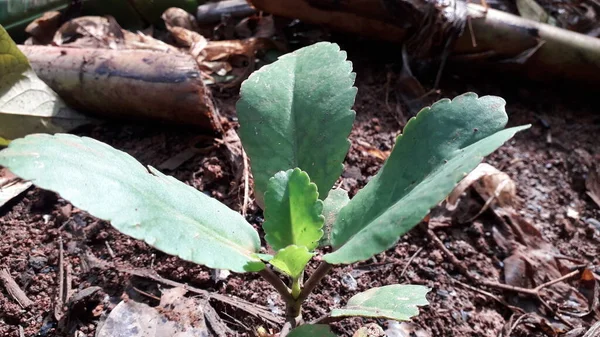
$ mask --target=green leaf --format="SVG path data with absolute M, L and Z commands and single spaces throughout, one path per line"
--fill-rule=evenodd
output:
M 336 189 L 332 189 L 329 194 L 327 198 L 323 201 L 323 210 L 324 222 L 323 231 L 324 233 L 322 238 L 319 243 L 319 246 L 322 247 L 329 246 L 330 244 L 331 229 L 340 211 L 350 200 L 348 194 L 348 192 L 340 188 Z
M 419 310 L 417 306 L 429 305 L 425 295 L 431 290 L 426 287 L 418 285 L 389 285 L 384 287 L 373 288 L 352 297 L 348 302 L 346 306 L 340 309 L 333 309 L 331 313 L 331 317 L 351 317 L 355 316 L 381 318 L 403 321 L 409 320 L 410 318 L 419 314 Z
M 314 255 L 314 253 L 310 253 L 306 247 L 302 246 L 291 245 L 278 251 L 274 258 L 270 260 L 270 264 L 282 272 L 294 279 L 298 278 L 304 269 L 306 265 Z
M 81 125 L 87 124 L 92 120 L 67 107 L 54 91 L 40 79 L 36 75 L 25 56 L 19 49 L 1 25 L 0 27 L 0 137 L 7 139 L 15 139 L 29 134 L 41 132 L 52 133 L 69 131 Z
M 405 126 L 403 135 L 399 136 L 391 154 L 382 168 L 370 181 L 340 212 L 333 227 L 331 241 L 335 251 L 324 256 L 324 260 L 332 264 L 347 264 L 367 259 L 392 246 L 400 236 L 412 228 L 424 218 L 431 208 L 444 199 L 464 176 L 476 167 L 484 157 L 499 147 L 517 132 L 530 126 L 524 126 L 502 130 L 508 119 L 504 109 L 505 103 L 502 98 L 490 96 L 479 98 L 472 92 L 457 97 L 452 101 L 444 99 L 423 110 Z
M 342 163 L 348 151 L 350 145 L 347 138 L 351 130 L 355 114 L 352 109 L 357 89 L 352 86 L 356 75 L 351 72 L 351 63 L 346 60 L 346 53 L 340 50 L 338 45 L 326 42 L 320 42 L 283 56 L 277 61 L 253 73 L 241 86 L 241 98 L 236 105 L 240 124 L 239 134 L 243 145 L 251 160 L 251 169 L 254 177 L 256 201 L 262 207 L 269 179 L 276 173 L 297 167 L 307 172 L 321 193 L 320 198 L 324 200 L 332 186 L 342 173 L 343 167 Z
M 265 238 L 274 250 L 279 250 L 291 245 L 305 246 L 311 251 L 316 247 L 323 234 L 322 228 L 324 220 L 321 214 L 323 207 L 323 202 L 318 199 L 317 186 L 311 182 L 307 173 L 297 168 L 291 170 L 279 172 L 269 181 L 268 189 L 265 195 L 265 207 L 263 228 L 266 234 Z
M 218 201 L 191 187 L 150 167 L 146 168 L 129 155 L 91 138 L 60 134 L 54 136 L 39 134 L 12 141 L 7 149 L 0 151 L 0 165 L 7 167 L 16 175 L 24 179 L 33 181 L 38 187 L 56 192 L 79 208 L 97 217 L 111 222 L 114 227 L 125 234 L 144 241 L 165 253 L 178 256 L 183 259 L 213 268 L 226 269 L 238 272 L 262 270 L 265 266 L 254 254 L 261 248 L 258 234 L 244 218 Z
M 292 330 L 288 335 L 288 337 L 336 337 L 336 335 L 332 333 L 330 327 L 324 324 L 313 324 L 315 325 L 308 324 L 304 324 Z

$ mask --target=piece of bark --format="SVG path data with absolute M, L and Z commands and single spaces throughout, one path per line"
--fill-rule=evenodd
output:
M 40 46 L 19 46 L 22 52 L 26 55 L 37 75 L 64 99 L 73 108 L 100 116 L 134 119 L 151 119 L 192 126 L 218 134 L 222 133 L 219 115 L 213 105 L 211 93 L 203 83 L 201 73 L 195 60 L 188 54 L 171 53 L 146 50 L 120 50 Z
M 413 23 L 430 23 L 435 20 L 436 24 L 445 25 L 456 16 L 466 21 L 468 14 L 471 28 L 464 28 L 451 48 L 452 54 L 450 60 L 470 66 L 480 64 L 489 67 L 516 72 L 534 80 L 562 82 L 572 81 L 587 85 L 600 84 L 600 39 L 525 19 L 511 14 L 470 3 L 456 2 L 456 8 L 439 6 L 433 14 L 426 1 L 418 0 L 348 0 L 341 2 L 325 0 L 248 0 L 252 5 L 260 10 L 284 17 L 298 19 L 314 24 L 324 25 L 336 30 L 385 41 L 400 42 L 422 33 L 424 27 L 417 27 Z M 414 42 L 423 44 L 428 43 L 426 36 L 421 36 Z M 439 45 L 446 43 L 446 37 L 435 41 Z M 440 27 L 430 32 L 437 33 L 446 27 Z M 446 19 L 441 21 L 436 18 L 446 15 Z M 432 34 L 432 40 L 437 37 Z
M 20 306 L 24 308 L 31 306 L 33 303 L 27 296 L 24 292 L 18 285 L 7 270 L 3 268 L 0 271 L 0 279 L 8 293 L 15 301 L 17 301 Z

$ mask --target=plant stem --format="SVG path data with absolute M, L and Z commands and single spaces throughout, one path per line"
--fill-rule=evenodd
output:
M 301 289 L 300 280 L 298 277 L 297 279 L 293 279 L 292 284 L 291 294 L 294 299 L 298 298 L 299 294 L 300 296 Z
M 317 268 L 307 281 L 304 286 L 298 297 L 295 301 L 298 303 L 302 303 L 310 294 L 314 289 L 321 281 L 326 274 L 334 267 L 323 260 Z
M 290 289 L 284 283 L 273 270 L 267 267 L 258 273 L 277 290 L 280 294 L 285 302 L 287 307 L 288 306 L 296 301 L 292 296 Z

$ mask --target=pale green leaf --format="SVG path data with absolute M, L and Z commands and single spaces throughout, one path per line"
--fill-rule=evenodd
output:
M 274 258 L 268 262 L 283 273 L 295 279 L 299 277 L 306 265 L 314 255 L 314 253 L 310 253 L 306 247 L 302 246 L 291 245 L 278 251 Z
M 276 251 L 291 245 L 305 246 L 312 251 L 317 245 L 323 234 L 322 228 L 324 220 L 322 214 L 323 202 L 318 199 L 317 186 L 310 179 L 306 173 L 297 168 L 282 172 L 278 172 L 269 182 L 268 189 L 265 195 L 265 207 L 263 228 L 265 232 L 265 239 L 271 246 Z
M 382 168 L 356 196 L 340 211 L 332 230 L 331 243 L 335 251 L 324 256 L 324 260 L 332 264 L 351 263 L 367 259 L 391 247 L 405 233 L 421 221 L 433 206 L 443 200 L 459 181 L 479 164 L 484 157 L 499 147 L 517 132 L 530 126 L 517 127 L 503 130 L 508 118 L 504 110 L 505 102 L 500 97 L 487 96 L 480 98 L 472 92 L 457 97 L 452 101 L 444 99 L 423 110 L 405 126 L 403 135 L 399 136 L 391 154 Z
M 15 139 L 29 134 L 41 132 L 52 133 L 65 132 L 90 122 L 89 118 L 69 108 L 65 104 L 51 88 L 38 78 L 29 64 L 25 55 L 21 52 L 1 25 L 0 27 L 0 137 L 7 139 Z
M 292 330 L 288 335 L 288 337 L 337 337 L 333 333 L 328 325 L 320 324 L 304 324 Z
M 110 146 L 90 138 L 64 134 L 51 135 L 37 134 L 12 141 L 7 149 L 0 151 L 0 165 L 7 167 L 16 175 L 24 179 L 33 181 L 38 187 L 56 192 L 79 208 L 97 217 L 111 222 L 114 227 L 125 234 L 141 240 L 166 253 L 178 256 L 183 259 L 213 268 L 226 269 L 238 272 L 262 270 L 265 265 L 254 255 L 261 248 L 258 234 L 244 218 L 218 201 L 191 187 L 150 167 L 146 168 L 129 155 Z
M 425 295 L 431 290 L 426 287 L 418 285 L 389 285 L 384 287 L 373 288 L 354 296 L 350 299 L 345 307 L 338 309 L 333 309 L 331 313 L 331 317 L 350 317 L 357 316 L 364 317 L 383 318 L 401 321 L 411 320 L 410 318 L 419 314 L 418 306 L 429 305 Z
M 323 230 L 324 234 L 319 244 L 320 247 L 330 246 L 330 242 L 331 228 L 340 211 L 349 201 L 348 192 L 340 188 L 336 189 L 332 189 L 329 194 L 327 198 L 323 201 L 323 209 L 324 223 Z
M 251 168 L 254 178 L 256 200 L 260 206 L 264 207 L 264 196 L 269 180 L 275 173 L 298 167 L 307 172 L 320 191 L 320 198 L 324 200 L 332 186 L 342 173 L 343 167 L 342 163 L 348 151 L 350 145 L 347 138 L 351 130 L 355 114 L 351 109 L 357 90 L 353 85 L 355 76 L 351 71 L 351 63 L 346 60 L 346 53 L 340 50 L 338 45 L 326 42 L 320 42 L 283 56 L 279 60 L 256 71 L 241 86 L 241 98 L 237 104 L 237 112 L 240 124 L 240 138 L 251 160 Z

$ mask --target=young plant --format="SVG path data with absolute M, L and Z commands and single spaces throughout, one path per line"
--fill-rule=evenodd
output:
M 345 55 L 336 44 L 322 42 L 300 49 L 257 71 L 243 83 L 237 108 L 242 143 L 251 160 L 256 201 L 264 210 L 264 238 L 276 254 L 260 254 L 260 236 L 240 214 L 191 187 L 150 167 L 146 168 L 128 155 L 94 139 L 65 134 L 49 135 L 37 134 L 13 141 L 7 149 L 0 152 L 0 164 L 24 179 L 31 180 L 39 187 L 54 191 L 80 208 L 99 218 L 109 221 L 119 231 L 141 240 L 162 251 L 205 266 L 239 272 L 258 272 L 280 293 L 286 304 L 286 323 L 280 335 L 300 336 L 331 335 L 328 327 L 320 324 L 301 324 L 301 305 L 333 266 L 363 261 L 393 246 L 401 236 L 421 221 L 433 206 L 442 201 L 458 182 L 485 157 L 526 126 L 504 129 L 507 119 L 502 98 L 488 96 L 479 98 L 473 93 L 464 94 L 452 100 L 444 99 L 424 109 L 408 122 L 383 167 L 355 197 L 350 200 L 346 191 L 332 188 L 344 168 L 342 164 L 350 145 L 348 138 L 356 114 L 351 110 L 357 90 L 353 85 L 355 76 Z M 407 320 L 418 313 L 418 306 L 427 304 L 427 287 L 413 285 L 390 285 L 368 290 L 352 297 L 344 307 L 332 311 L 321 323 L 354 316 Z M 307 264 L 317 253 L 316 248 L 330 246 L 332 251 L 321 256 L 319 265 L 304 283 L 304 271 Z M 274 270 L 286 276 L 289 282 L 285 284 Z

